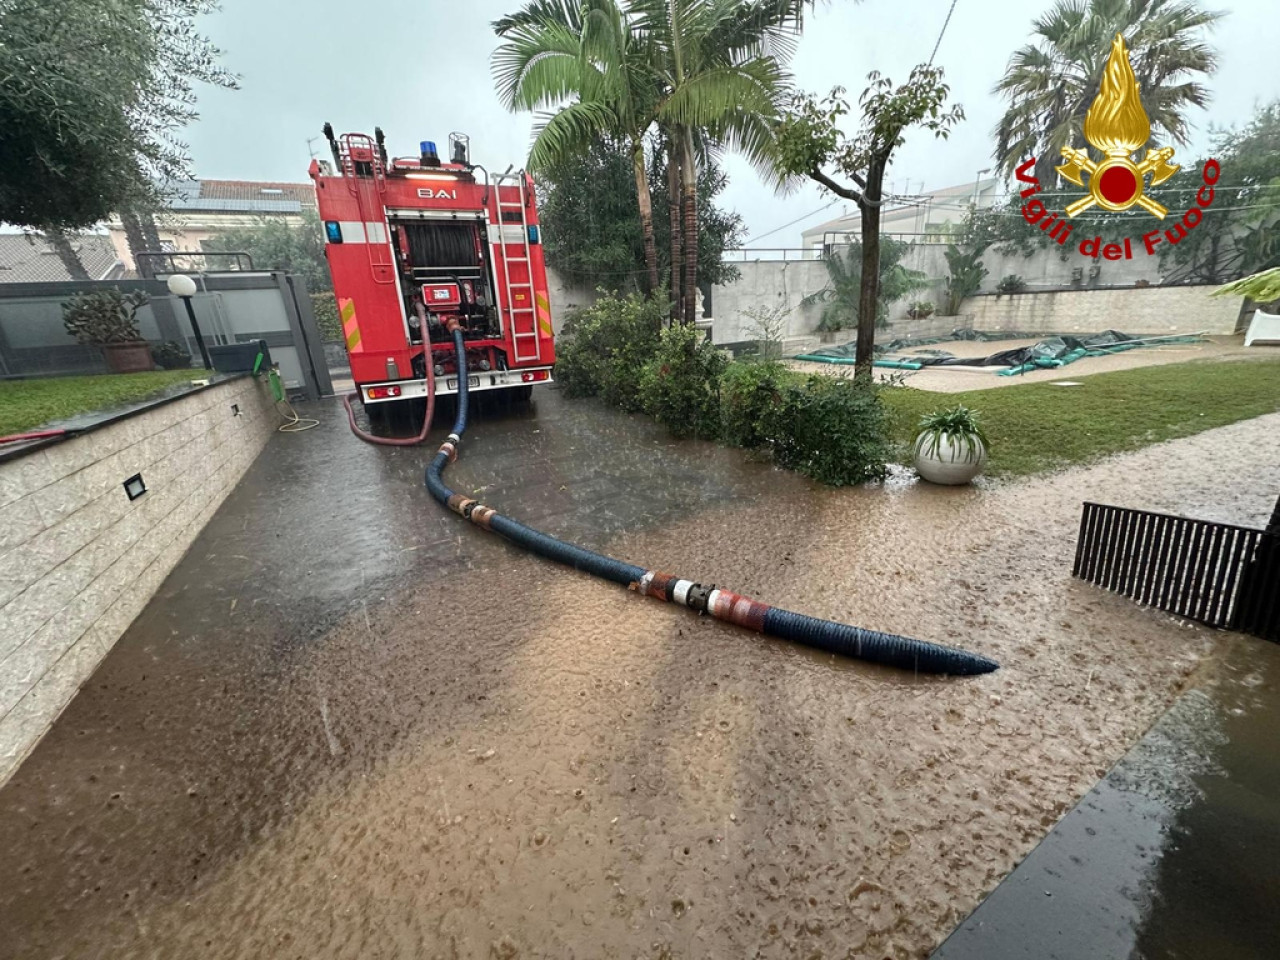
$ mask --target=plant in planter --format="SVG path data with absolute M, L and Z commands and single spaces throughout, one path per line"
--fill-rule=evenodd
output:
M 152 348 L 151 352 L 154 360 L 163 369 L 170 370 L 185 369 L 192 366 L 192 357 L 189 351 L 176 341 L 166 341 Z
M 930 482 L 947 485 L 966 484 L 979 475 L 985 466 L 989 444 L 981 427 L 978 413 L 962 405 L 929 414 L 921 418 L 918 435 L 913 445 L 914 463 L 919 475 Z
M 912 319 L 922 320 L 932 316 L 935 311 L 935 306 L 932 301 L 925 300 L 912 303 L 908 311 L 908 316 Z
M 142 339 L 136 320 L 137 311 L 150 300 L 141 290 L 126 295 L 116 288 L 80 293 L 63 304 L 64 327 L 80 344 L 101 346 L 109 369 L 116 373 L 151 371 L 155 366 L 147 342 Z
M 1003 277 L 998 283 L 996 288 L 999 293 L 1004 294 L 1014 294 L 1024 292 L 1027 286 L 1026 281 L 1020 276 L 1015 274 L 1011 274 Z

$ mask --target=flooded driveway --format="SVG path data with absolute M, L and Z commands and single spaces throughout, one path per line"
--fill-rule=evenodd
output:
M 924 957 L 1188 686 L 1211 674 L 1227 638 L 1141 608 L 1068 577 L 1081 498 L 1259 524 L 1271 510 L 1280 416 L 1264 417 L 1042 480 L 970 490 L 901 485 L 832 491 L 711 444 L 673 443 L 649 423 L 543 391 L 534 408 L 495 408 L 475 417 L 450 482 L 532 525 L 643 565 L 673 571 L 819 616 L 964 646 L 1000 660 L 1001 672 L 967 680 L 920 677 L 816 654 L 659 604 L 526 555 L 436 507 L 420 483 L 428 451 L 370 448 L 351 437 L 337 403 L 310 406 L 322 428 L 274 440 L 61 719 L 0 794 L 0 957 L 404 957 L 481 958 Z

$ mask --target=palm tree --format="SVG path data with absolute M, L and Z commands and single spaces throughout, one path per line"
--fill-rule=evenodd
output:
M 1084 117 L 1098 91 L 1114 35 L 1123 33 L 1154 135 L 1186 144 L 1189 131 L 1188 109 L 1206 105 L 1209 91 L 1197 78 L 1212 74 L 1218 63 L 1217 53 L 1203 41 L 1204 32 L 1213 27 L 1224 14 L 1202 9 L 1192 0 L 1057 0 L 1051 10 L 1034 22 L 1033 42 L 1016 50 L 995 90 L 1010 102 L 997 126 L 995 159 L 1003 172 L 1010 175 L 1024 157 L 1036 156 L 1036 174 L 1045 186 L 1055 184 L 1060 148 L 1080 139 Z
M 819 331 L 832 332 L 858 325 L 861 293 L 862 259 L 862 245 L 859 240 L 849 244 L 843 257 L 838 248 L 829 252 L 823 259 L 828 272 L 828 284 L 821 290 L 802 299 L 802 305 L 823 305 L 818 327 Z M 888 306 L 927 285 L 927 274 L 901 265 L 901 261 L 911 249 L 911 243 L 882 235 L 880 247 L 878 296 L 875 327 L 888 327 Z
M 793 53 L 803 5 L 792 0 L 630 0 L 638 31 L 650 39 L 657 58 L 653 66 L 663 92 L 655 115 L 672 148 L 670 172 L 679 176 L 683 267 L 680 285 L 684 300 L 680 314 L 686 324 L 696 321 L 698 232 L 696 196 L 699 152 L 723 143 L 744 153 L 748 159 L 762 169 L 767 167 L 773 140 L 773 123 L 790 89 L 790 78 L 783 66 Z
M 673 263 L 672 286 L 682 292 L 681 314 L 687 323 L 695 319 L 697 296 L 697 183 L 699 155 L 722 144 L 738 149 L 761 168 L 767 168 L 775 117 L 789 90 L 789 78 L 782 65 L 792 54 L 804 4 L 801 0 L 527 0 L 524 9 L 492 24 L 505 41 L 494 54 L 493 65 L 499 96 L 510 110 L 540 110 L 529 160 L 531 169 L 544 168 L 557 158 L 584 152 L 600 140 L 617 139 L 631 147 L 649 287 L 659 285 L 651 200 L 644 150 L 645 135 L 656 123 L 669 146 L 669 173 L 678 176 L 680 242 L 674 245 L 683 263 Z
M 648 292 L 658 289 L 657 255 L 644 145 L 645 134 L 654 121 L 656 91 L 650 66 L 654 53 L 644 38 L 634 33 L 625 11 L 615 0 L 532 0 L 518 13 L 494 22 L 494 30 L 507 40 L 494 54 L 493 66 L 499 94 L 508 109 L 553 111 L 538 114 L 529 161 L 531 170 L 541 170 L 568 156 L 583 153 L 603 138 L 627 142 L 631 152 L 642 235 Z

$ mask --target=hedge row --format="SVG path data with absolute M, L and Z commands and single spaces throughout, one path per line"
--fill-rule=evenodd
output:
M 342 342 L 344 338 L 336 304 L 335 296 L 332 292 L 310 293 L 313 311 L 324 342 Z
M 664 327 L 665 313 L 655 301 L 632 297 L 604 296 L 593 305 L 571 313 L 557 347 L 556 377 L 571 397 L 594 396 L 630 412 L 648 412 L 676 437 L 697 437 L 769 452 L 777 463 L 831 485 L 855 484 L 883 478 L 889 456 L 891 424 L 876 387 L 864 380 L 795 374 L 774 360 L 730 361 L 693 326 Z

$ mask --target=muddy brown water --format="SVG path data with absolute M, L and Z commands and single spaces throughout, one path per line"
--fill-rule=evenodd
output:
M 962 490 L 902 483 L 836 492 L 710 444 L 671 442 L 649 424 L 545 391 L 532 409 L 493 408 L 476 418 L 449 481 L 535 526 L 639 563 L 710 581 L 804 612 L 968 647 L 1002 661 L 1001 672 L 965 681 L 920 677 L 816 654 L 687 614 L 526 555 L 441 511 L 422 490 L 423 451 L 371 449 L 350 437 L 337 404 L 312 405 L 321 429 L 275 438 L 144 612 L 0 795 L 0 957 L 924 957 L 1188 686 L 1213 671 L 1222 638 L 1069 579 L 1079 501 L 1087 498 L 1256 524 L 1270 511 L 1280 416 L 1262 418 L 1045 479 Z

